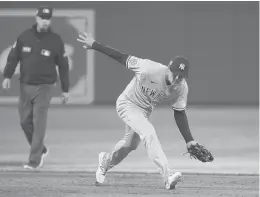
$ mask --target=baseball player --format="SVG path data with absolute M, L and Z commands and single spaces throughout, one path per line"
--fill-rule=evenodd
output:
M 194 140 L 190 131 L 185 109 L 187 104 L 188 86 L 186 80 L 188 76 L 189 63 L 187 59 L 183 57 L 176 57 L 166 66 L 160 63 L 126 54 L 99 43 L 94 40 L 92 36 L 86 33 L 80 33 L 77 40 L 84 44 L 84 48 L 89 49 L 93 49 L 106 55 L 124 65 L 126 68 L 135 72 L 135 76 L 127 86 L 123 92 L 118 98 L 116 103 L 116 107 L 118 115 L 126 124 L 126 131 L 124 137 L 119 141 L 111 152 L 103 152 L 99 154 L 99 165 L 96 174 L 96 183 L 100 184 L 104 182 L 107 171 L 118 164 L 132 151 L 136 149 L 141 140 L 147 151 L 149 157 L 156 165 L 163 179 L 166 189 L 174 189 L 176 185 L 181 179 L 181 172 L 172 172 L 169 165 L 168 160 L 164 152 L 158 139 L 153 125 L 149 122 L 149 118 L 156 104 L 166 100 L 170 100 L 172 109 L 174 110 L 174 116 L 178 127 L 186 142 L 188 151 L 193 156 L 204 162 L 214 160 L 211 154 Z M 202 149 L 207 151 L 201 151 Z

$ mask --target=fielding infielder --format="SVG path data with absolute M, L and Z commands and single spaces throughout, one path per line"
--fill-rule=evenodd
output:
M 197 145 L 192 136 L 189 127 L 185 110 L 187 102 L 188 88 L 186 80 L 188 74 L 189 62 L 183 57 L 176 57 L 170 61 L 168 66 L 146 59 L 142 59 L 131 55 L 125 54 L 96 42 L 87 32 L 79 35 L 78 41 L 85 44 L 83 47 L 93 49 L 102 53 L 112 58 L 122 64 L 126 66 L 126 68 L 135 72 L 135 76 L 117 100 L 116 106 L 119 117 L 126 123 L 126 132 L 122 140 L 119 141 L 110 153 L 103 152 L 99 154 L 99 166 L 96 175 L 96 183 L 104 183 L 106 172 L 122 161 L 131 151 L 136 149 L 141 140 L 145 146 L 150 159 L 156 164 L 163 179 L 166 189 L 174 189 L 176 185 L 181 179 L 181 172 L 172 173 L 166 156 L 157 137 L 154 127 L 148 120 L 156 104 L 164 100 L 171 100 L 175 118 L 177 125 L 187 144 L 187 148 Z

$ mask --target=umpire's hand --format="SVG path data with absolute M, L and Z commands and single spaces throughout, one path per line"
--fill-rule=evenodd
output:
M 5 78 L 2 83 L 2 88 L 5 90 L 9 90 L 11 86 L 11 79 L 9 78 Z
M 68 101 L 69 97 L 69 93 L 65 92 L 63 92 L 61 96 L 61 102 L 62 104 L 66 104 Z

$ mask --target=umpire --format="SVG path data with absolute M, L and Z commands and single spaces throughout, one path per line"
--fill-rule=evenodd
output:
M 69 80 L 69 69 L 67 57 L 65 55 L 64 43 L 59 35 L 53 32 L 50 28 L 52 13 L 53 11 L 51 7 L 41 7 L 37 9 L 36 24 L 29 29 L 23 32 L 17 39 L 8 55 L 6 66 L 3 73 L 4 79 L 2 85 L 4 89 L 9 89 L 11 84 L 11 79 L 19 61 L 20 63 L 20 84 L 19 107 L 20 123 L 22 128 L 31 147 L 28 162 L 24 167 L 24 168 L 33 170 L 41 167 L 43 163 L 43 159 L 48 154 L 48 149 L 44 146 L 44 142 L 47 120 L 47 114 L 51 98 L 52 98 L 52 90 L 57 79 L 56 64 L 58 67 L 62 91 L 61 102 L 66 104 L 68 100 Z

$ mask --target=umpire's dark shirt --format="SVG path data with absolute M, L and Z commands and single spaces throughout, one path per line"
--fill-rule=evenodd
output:
M 3 74 L 5 78 L 11 78 L 15 71 L 18 62 L 20 62 L 20 79 L 21 83 L 32 85 L 49 84 L 54 84 L 57 79 L 56 64 L 58 68 L 63 92 L 68 92 L 69 86 L 69 69 L 67 57 L 65 55 L 64 43 L 59 35 L 51 31 L 51 29 L 47 32 L 39 33 L 36 29 L 36 24 L 33 27 L 23 32 L 18 38 L 16 42 L 13 46 L 8 56 L 7 60 L 7 64 L 4 70 L 4 74 Z

